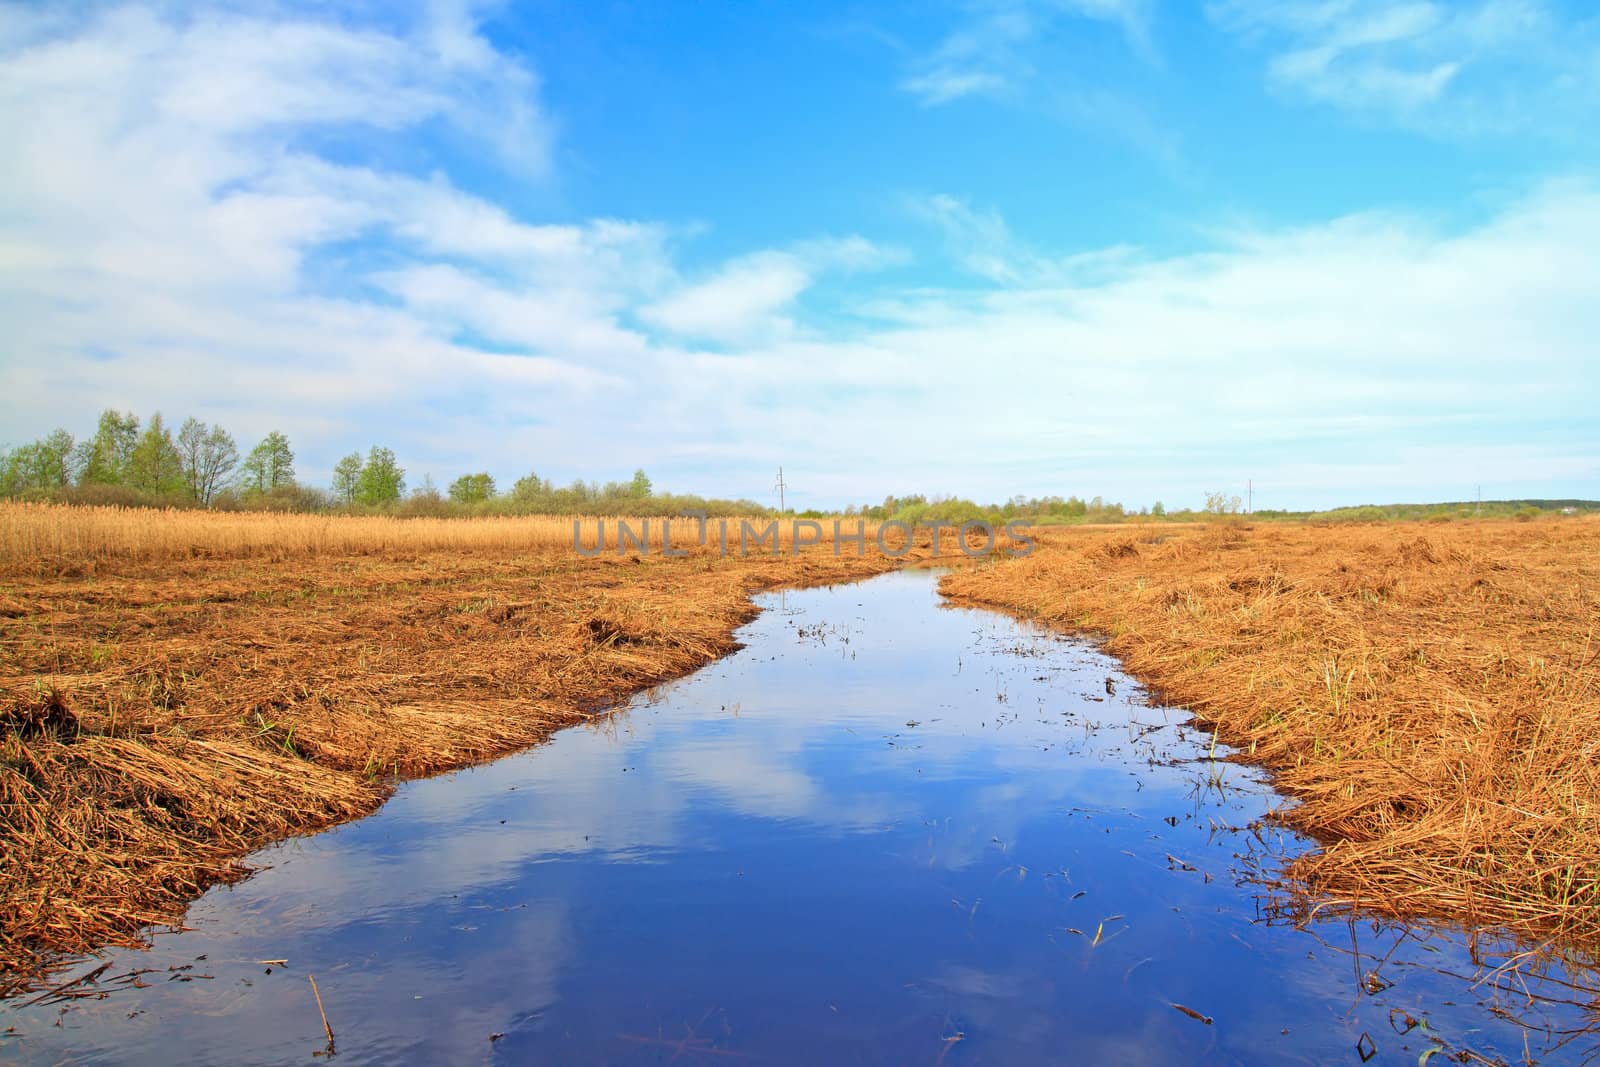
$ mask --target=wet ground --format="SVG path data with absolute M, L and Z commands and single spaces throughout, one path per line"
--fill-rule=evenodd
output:
M 1525 995 L 1584 995 L 1516 977 L 1485 980 L 1459 933 L 1334 920 L 1302 928 L 1275 920 L 1259 878 L 1307 844 L 1260 818 L 1281 803 L 1262 773 L 1228 761 L 1180 710 L 1151 707 L 1137 685 L 1094 648 L 988 612 L 943 607 L 927 571 L 892 574 L 856 585 L 768 596 L 739 653 L 532 751 L 450 776 L 406 784 L 376 816 L 257 853 L 253 879 L 209 892 L 189 912 L 186 932 L 157 934 L 151 952 L 115 951 L 62 972 L 69 979 L 107 962 L 99 977 L 36 1003 L 0 1003 L 0 1058 L 31 1062 L 318 1062 L 329 1044 L 308 976 L 314 974 L 340 1062 L 1123 1064 L 1217 1062 L 1394 1063 L 1475 1055 L 1490 1062 L 1580 1062 L 1599 1048 L 1584 1009 Z

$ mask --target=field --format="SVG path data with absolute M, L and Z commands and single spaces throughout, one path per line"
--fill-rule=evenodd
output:
M 721 557 L 697 542 L 692 521 L 673 526 L 685 558 L 574 554 L 571 519 L 411 520 L 185 513 L 0 505 L 0 900 L 0 965 L 14 984 L 60 953 L 136 941 L 145 924 L 172 922 L 205 886 L 241 876 L 238 860 L 257 846 L 373 811 L 397 779 L 454 769 L 535 743 L 637 690 L 683 674 L 726 652 L 758 589 L 856 579 L 905 562 L 819 546 L 781 556 Z M 1289 869 L 1290 905 L 1462 919 L 1553 944 L 1600 944 L 1600 519 L 1555 521 L 1252 526 L 1241 522 L 1039 530 L 1033 556 L 961 568 L 942 579 L 945 594 L 1096 635 L 1167 702 L 1189 707 L 1247 759 L 1267 765 L 1290 798 L 1283 816 L 1326 846 Z
M 144 924 L 174 921 L 206 885 L 240 876 L 237 858 L 268 842 L 364 814 L 382 802 L 395 778 L 434 774 L 527 746 L 641 688 L 684 674 L 731 649 L 731 630 L 751 616 L 750 592 L 777 586 L 832 582 L 886 570 L 892 561 L 810 547 L 799 557 L 719 558 L 695 544 L 695 523 L 673 524 L 687 558 L 576 556 L 570 519 L 420 520 L 151 512 L 0 505 L 0 899 L 0 966 L 13 981 L 38 969 L 53 953 L 135 941 Z
M 959 600 L 996 606 L 1105 638 L 1107 648 L 1170 703 L 1189 707 L 1246 758 L 1272 768 L 1280 789 L 1296 800 L 1284 817 L 1326 845 L 1291 868 L 1290 883 L 1311 892 L 1289 898 L 1293 907 L 1364 909 L 1404 917 L 1441 917 L 1506 929 L 1526 941 L 1600 947 L 1600 577 L 1600 520 L 1299 526 L 1220 524 L 1171 529 L 1048 532 L 1030 558 L 951 574 L 941 590 Z

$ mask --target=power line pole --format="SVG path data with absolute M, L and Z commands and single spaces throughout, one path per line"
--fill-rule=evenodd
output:
M 774 488 L 780 493 L 780 516 L 786 512 L 785 499 L 785 495 L 786 484 L 784 480 L 783 471 L 781 465 L 778 469 L 777 481 Z
M 1253 514 L 1253 480 L 1247 480 L 1247 515 Z

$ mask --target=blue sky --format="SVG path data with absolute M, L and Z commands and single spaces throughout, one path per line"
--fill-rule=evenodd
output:
M 1504 496 L 1600 496 L 1600 136 L 1600 18 L 1576 1 L 1009 0 L 944 4 L 230 4 L 0 6 L 0 131 L 14 158 L 0 173 L 0 440 L 18 444 L 61 424 L 83 434 L 104 406 L 220 421 L 247 445 L 273 427 L 290 434 L 303 480 L 323 483 L 338 456 L 379 442 L 395 449 L 412 483 L 487 468 L 505 485 L 530 469 L 557 480 L 622 478 L 642 464 L 664 488 L 766 500 L 780 463 L 799 503 L 829 506 L 913 491 L 981 497 L 1057 492 L 1182 507 L 1253 480 L 1260 507 Z

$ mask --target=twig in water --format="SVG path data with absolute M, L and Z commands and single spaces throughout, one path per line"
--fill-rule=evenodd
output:
M 331 1058 L 336 1054 L 336 1050 L 334 1034 L 328 1021 L 314 976 L 308 973 L 308 979 L 312 987 L 327 1039 L 326 1050 L 318 1055 L 324 1055 Z

